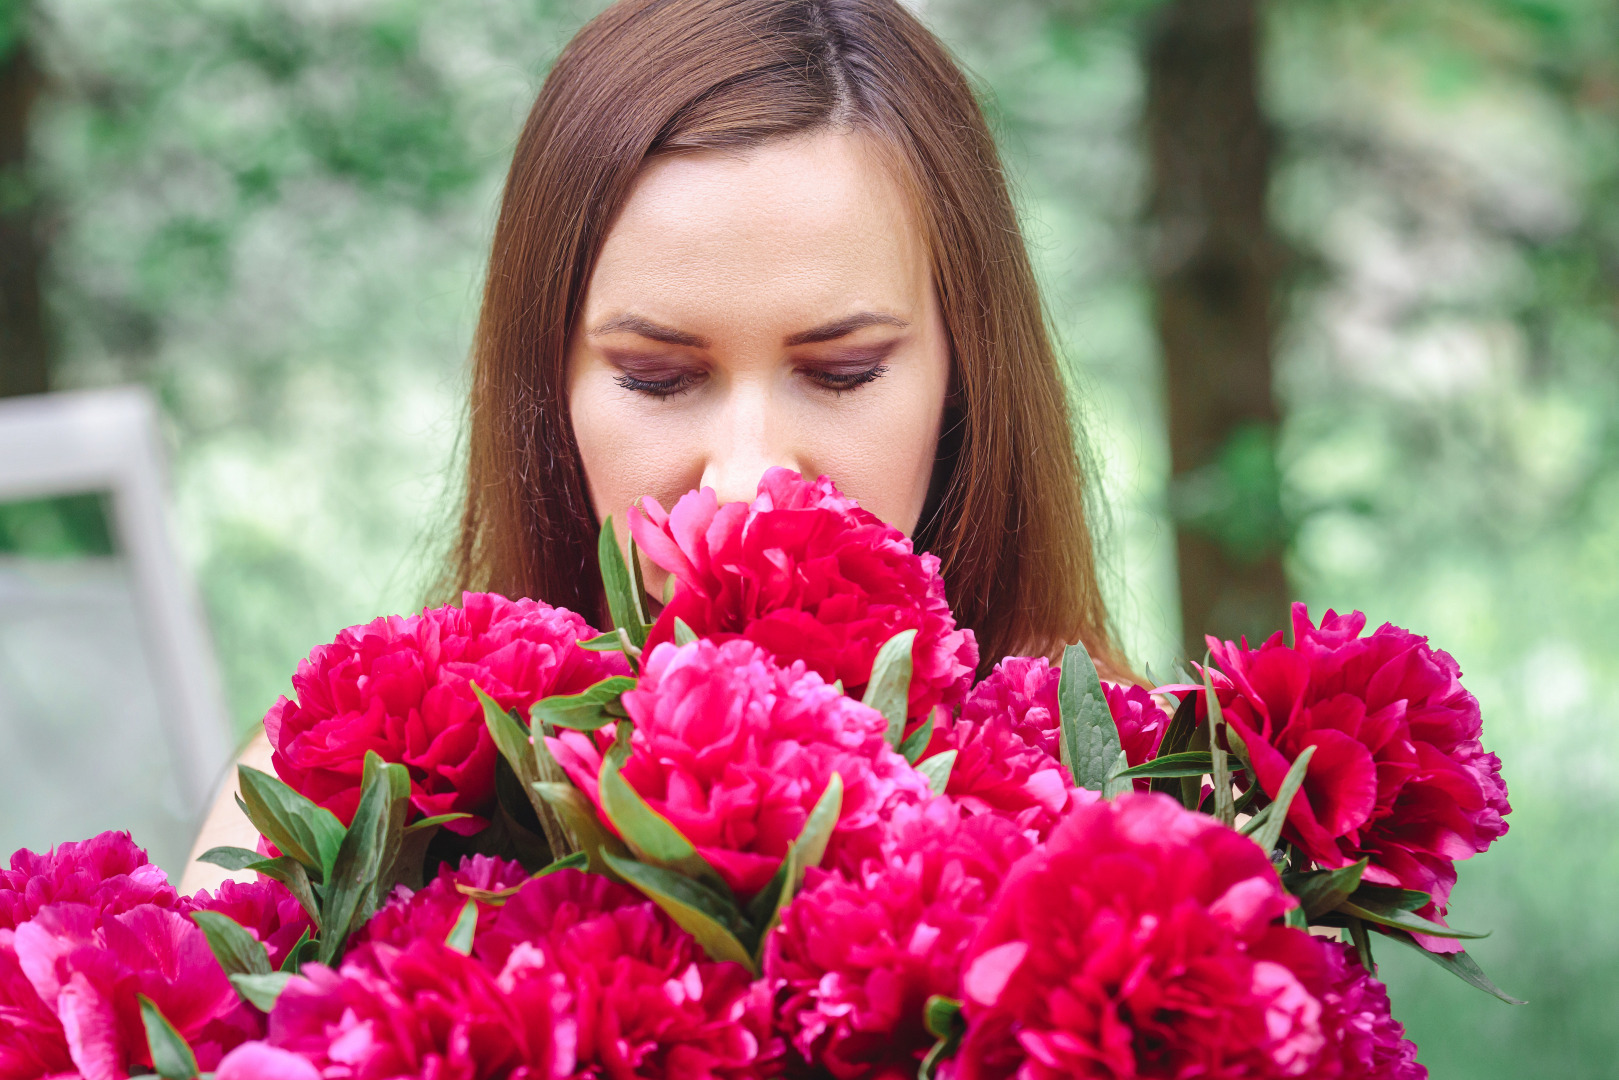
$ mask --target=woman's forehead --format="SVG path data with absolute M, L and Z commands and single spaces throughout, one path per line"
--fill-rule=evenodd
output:
M 931 292 L 931 267 L 926 245 L 908 197 L 867 135 L 831 131 L 768 143 L 743 153 L 682 154 L 656 159 L 647 166 L 603 245 L 586 300 L 585 325 L 633 311 L 661 321 L 729 312 L 747 315 L 752 325 L 765 316 L 822 322 L 829 311 L 881 310 L 906 319 L 917 317 Z

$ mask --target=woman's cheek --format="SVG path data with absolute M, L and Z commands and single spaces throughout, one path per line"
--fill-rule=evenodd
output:
M 610 379 L 581 378 L 571 397 L 570 411 L 589 493 L 599 522 L 611 515 L 621 523 L 628 508 L 645 495 L 655 497 L 666 507 L 695 484 L 701 473 L 701 451 L 691 429 L 693 424 L 678 400 L 666 401 L 631 395 Z
M 882 393 L 873 393 L 863 408 L 849 409 L 805 427 L 806 444 L 802 457 L 808 470 L 830 476 L 839 488 L 880 518 L 909 534 L 915 530 L 925 504 L 932 474 L 944 404 L 943 390 L 910 379 L 883 387 Z

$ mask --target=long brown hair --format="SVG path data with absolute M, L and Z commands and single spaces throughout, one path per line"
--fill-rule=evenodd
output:
M 953 392 L 929 503 L 914 540 L 939 556 L 956 618 L 977 633 L 985 666 L 1008 653 L 1049 654 L 1066 642 L 1082 642 L 1104 668 L 1127 672 L 1113 641 L 1097 577 L 1065 387 L 1043 318 L 1033 274 L 992 138 L 965 76 L 935 38 L 895 0 L 620 0 L 582 29 L 554 63 L 518 140 L 495 232 L 473 355 L 467 495 L 453 570 L 457 586 L 540 598 L 596 618 L 604 606 L 594 555 L 599 528 L 588 497 L 566 400 L 565 358 L 598 253 L 645 160 L 660 153 L 745 149 L 767 140 L 837 126 L 870 131 L 891 153 L 919 202 L 931 247 L 937 292 L 953 353 Z

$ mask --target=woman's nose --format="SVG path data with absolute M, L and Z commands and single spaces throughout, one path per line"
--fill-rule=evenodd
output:
M 802 472 L 802 462 L 796 447 L 796 436 L 791 419 L 777 403 L 769 387 L 744 385 L 733 386 L 722 408 L 714 414 L 701 481 L 701 486 L 713 488 L 720 502 L 751 501 L 755 496 L 759 480 L 769 468 L 780 466 Z

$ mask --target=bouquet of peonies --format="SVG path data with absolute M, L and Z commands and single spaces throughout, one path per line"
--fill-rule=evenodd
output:
M 0 880 L 0 1078 L 111 1078 L 537 1080 L 568 1077 L 1107 1078 L 1425 1077 L 1373 966 L 1373 943 L 1400 942 L 1503 1000 L 1444 920 L 1456 864 L 1506 832 L 1507 794 L 1454 660 L 1410 632 L 1328 612 L 1317 626 L 1296 606 L 1291 645 L 1279 634 L 1256 648 L 1215 640 L 1199 677 L 1153 690 L 1102 681 L 1082 648 L 1068 648 L 1061 663 L 1008 657 L 975 686 L 976 643 L 948 609 L 937 561 L 822 481 L 773 470 L 752 503 L 720 506 L 708 490 L 631 514 L 631 559 L 604 528 L 599 556 L 615 628 L 599 634 L 577 615 L 533 601 L 469 594 L 462 605 L 355 627 L 312 653 L 265 721 L 279 778 L 241 768 L 241 807 L 263 837 L 258 849 L 213 849 L 205 858 L 257 879 L 182 898 L 123 833 L 16 856 Z M 660 613 L 648 618 L 636 549 L 672 574 Z

